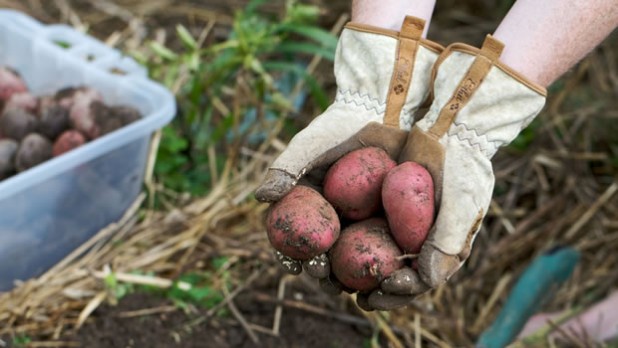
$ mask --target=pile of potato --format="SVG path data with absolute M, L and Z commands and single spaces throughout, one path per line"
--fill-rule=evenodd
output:
M 140 113 L 134 108 L 122 106 L 108 106 L 104 104 L 101 94 L 93 88 L 81 86 L 66 88 L 58 91 L 53 95 L 35 96 L 30 93 L 24 81 L 17 72 L 9 68 L 0 66 L 0 181 L 17 173 L 24 171 L 53 157 L 59 156 L 88 142 L 122 127 L 141 118 Z
M 297 260 L 307 260 L 327 252 L 330 260 L 332 274 L 347 288 L 364 292 L 376 289 L 382 281 L 394 271 L 404 266 L 415 267 L 410 258 L 401 257 L 410 254 L 418 254 L 434 221 L 435 208 L 434 187 L 432 177 L 424 167 L 414 162 L 405 162 L 398 165 L 381 148 L 369 147 L 354 151 L 341 158 L 329 168 L 323 182 L 323 192 L 301 185 L 297 186 L 281 200 L 271 207 L 267 216 L 267 233 L 272 246 L 284 255 Z

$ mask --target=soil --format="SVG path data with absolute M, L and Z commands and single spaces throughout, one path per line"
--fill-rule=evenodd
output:
M 313 294 L 305 287 L 299 286 L 287 291 L 286 299 L 293 303 L 302 297 L 302 302 L 314 308 L 324 308 L 326 314 L 317 314 L 284 305 L 280 323 L 280 334 L 277 338 L 271 334 L 254 331 L 260 342 L 254 343 L 235 317 L 230 312 L 207 321 L 202 320 L 208 309 L 200 309 L 190 314 L 178 308 L 170 312 L 123 318 L 128 312 L 145 309 L 173 307 L 171 300 L 147 293 L 135 293 L 127 296 L 115 306 L 107 305 L 99 308 L 84 326 L 74 336 L 64 337 L 63 341 L 78 342 L 79 347 L 99 348 L 160 347 L 219 347 L 223 348 L 250 347 L 364 347 L 369 341 L 372 334 L 371 326 L 362 316 L 326 308 L 319 298 L 317 293 Z M 233 300 L 241 315 L 248 323 L 270 329 L 272 328 L 276 305 L 271 300 L 276 298 L 276 285 L 268 289 L 254 289 L 242 292 Z M 341 297 L 334 298 L 335 302 L 341 302 Z

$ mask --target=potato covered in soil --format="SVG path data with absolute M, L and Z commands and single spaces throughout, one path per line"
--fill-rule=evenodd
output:
M 372 218 L 351 225 L 344 229 L 329 253 L 331 264 L 331 270 L 338 280 L 346 287 L 360 291 L 370 291 L 377 288 L 381 281 L 405 265 L 399 257 L 403 254 L 390 235 L 387 221 L 381 218 Z
M 92 104 L 96 102 L 102 102 L 102 95 L 97 91 L 88 87 L 80 87 L 76 88 L 68 88 L 61 90 L 56 93 L 55 99 L 59 105 L 69 109 L 69 118 L 71 126 L 82 133 L 89 139 L 94 139 L 98 137 L 100 132 L 99 127 L 95 121 L 95 115 L 93 111 Z
M 61 105 L 53 103 L 55 104 L 46 105 L 43 109 L 42 107 L 39 118 L 39 133 L 40 133 L 50 139 L 55 139 L 70 127 L 69 118 L 69 110 Z
M 19 172 L 26 170 L 51 158 L 52 156 L 52 144 L 48 139 L 37 133 L 30 133 L 20 143 L 16 156 L 16 167 Z
M 100 102 L 93 102 L 91 106 L 95 121 L 98 127 L 98 136 L 102 136 L 121 128 L 141 118 L 140 114 L 136 109 L 125 106 L 115 106 L 109 107 Z
M 284 197 L 270 207 L 266 221 L 266 227 L 269 240 L 274 249 L 291 258 L 299 260 L 308 260 L 329 250 L 340 234 L 340 223 L 335 210 L 316 190 L 305 186 L 296 186 Z
M 98 126 L 95 121 L 95 116 L 93 112 L 91 106 L 91 101 L 87 100 L 77 100 L 73 105 L 70 110 L 69 116 L 72 127 L 86 135 L 90 139 L 94 139 L 98 137 L 100 131 Z
M 26 135 L 36 131 L 38 127 L 38 121 L 35 116 L 20 108 L 10 108 L 5 110 L 0 118 L 0 134 L 4 137 L 10 138 L 19 141 L 21 141 Z
M 15 140 L 11 139 L 0 139 L 0 179 L 4 179 L 8 177 L 14 173 L 15 169 L 15 155 L 17 151 L 18 144 Z
M 404 162 L 388 173 L 384 181 L 382 192 L 382 199 L 391 232 L 398 245 L 407 253 L 419 253 L 433 223 L 435 210 L 434 185 L 430 173 L 422 166 L 413 162 Z
M 103 99 L 102 95 L 96 90 L 92 88 L 84 86 L 79 87 L 69 87 L 58 90 L 54 96 L 54 100 L 60 105 L 70 109 L 76 102 L 80 102 L 89 103 L 96 101 L 102 101 Z
M 38 106 L 38 102 L 39 104 L 38 98 L 27 92 L 19 92 L 21 93 L 16 93 L 11 96 L 5 103 L 4 110 L 13 109 L 21 109 L 33 114 L 37 113 Z
M 86 143 L 85 137 L 79 132 L 75 130 L 68 130 L 61 134 L 58 138 L 53 145 L 53 149 L 52 152 L 54 157 L 58 156 L 74 149 Z
M 351 152 L 340 159 L 329 168 L 323 183 L 325 197 L 343 217 L 354 220 L 362 220 L 370 217 L 381 208 L 381 189 L 384 178 L 389 171 L 397 165 L 382 148 L 368 147 Z
M 28 91 L 25 82 L 21 78 L 15 71 L 5 67 L 0 67 L 0 106 L 14 94 Z

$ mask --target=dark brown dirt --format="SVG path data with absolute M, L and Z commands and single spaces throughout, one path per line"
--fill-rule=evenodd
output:
M 372 333 L 369 323 L 355 325 L 332 317 L 338 311 L 330 311 L 328 316 L 315 314 L 299 309 L 284 306 L 279 337 L 257 332 L 259 343 L 254 344 L 247 333 L 233 316 L 229 313 L 194 326 L 190 324 L 202 317 L 208 310 L 200 308 L 197 313 L 187 314 L 181 310 L 130 318 L 123 318 L 123 313 L 148 308 L 154 308 L 173 305 L 170 300 L 150 294 L 136 293 L 126 297 L 116 306 L 104 306 L 97 310 L 87 324 L 76 335 L 62 339 L 78 342 L 80 347 L 96 348 L 133 347 L 165 348 L 174 347 L 235 347 L 362 347 L 368 343 Z M 234 302 L 247 322 L 272 329 L 275 308 L 275 304 L 267 299 L 276 297 L 276 289 L 246 291 L 238 295 Z M 287 292 L 290 302 L 302 296 L 304 303 L 319 302 L 316 295 L 312 295 L 299 287 Z M 362 323 L 364 319 L 359 316 L 358 321 Z

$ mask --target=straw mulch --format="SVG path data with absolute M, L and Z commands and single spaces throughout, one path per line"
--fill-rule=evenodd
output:
M 614 35 L 553 87 L 544 112 L 532 126 L 535 130 L 528 138 L 526 147 L 504 149 L 494 160 L 497 181 L 495 199 L 468 263 L 448 284 L 419 298 L 411 307 L 385 314 L 370 313 L 367 318 L 382 330 L 393 346 L 409 346 L 421 340 L 442 347 L 472 345 L 479 333 L 492 322 L 518 276 L 534 257 L 556 245 L 570 245 L 582 252 L 582 259 L 571 279 L 539 310 L 554 311 L 583 307 L 604 297 L 618 285 L 618 196 L 618 176 L 618 37 Z M 277 131 L 258 149 L 240 149 L 240 161 L 230 164 L 208 196 L 183 204 L 180 208 L 165 212 L 137 209 L 144 206 L 142 196 L 122 220 L 102 231 L 82 248 L 88 252 L 79 258 L 80 250 L 39 278 L 24 283 L 11 292 L 0 295 L 0 335 L 26 334 L 45 339 L 58 339 L 65 333 L 78 328 L 97 307 L 112 299 L 101 278 L 113 272 L 119 281 L 165 287 L 171 286 L 171 280 L 192 265 L 196 257 L 226 256 L 230 259 L 227 269 L 235 277 L 224 306 L 239 292 L 251 286 L 257 275 L 278 276 L 263 230 L 262 216 L 266 207 L 251 199 L 251 195 L 271 160 L 284 148 L 285 140 L 277 138 Z M 71 22 L 93 20 L 93 14 L 83 18 L 65 1 L 58 1 L 57 16 Z M 448 30 L 438 22 L 435 28 L 445 28 L 441 36 L 468 35 L 472 41 L 480 39 L 488 25 L 467 26 L 467 32 Z M 36 9 L 37 1 L 25 2 L 0 0 L 0 6 L 8 5 L 30 10 L 35 14 L 49 16 Z M 98 9 L 115 19 L 123 18 L 119 8 L 105 7 Z M 448 20 L 464 22 L 467 17 L 455 12 Z M 153 276 L 135 276 L 134 269 Z M 156 184 L 149 179 L 149 188 L 156 190 Z M 392 335 L 393 329 L 402 335 Z

